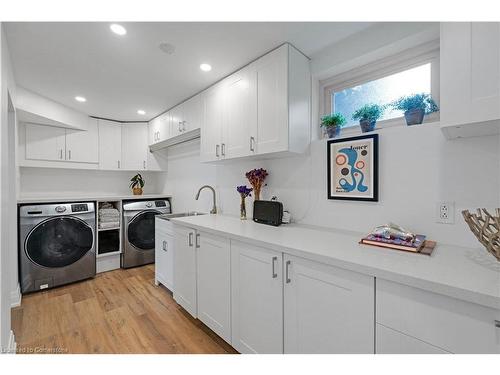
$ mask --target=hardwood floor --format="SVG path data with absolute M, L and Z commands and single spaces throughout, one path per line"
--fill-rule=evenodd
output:
M 162 286 L 156 287 L 154 283 L 154 264 L 126 270 L 122 269 L 100 274 L 93 279 L 45 291 L 23 296 L 22 305 L 12 310 L 12 325 L 18 346 L 18 353 L 199 353 L 237 353 L 230 346 L 199 321 L 194 319 L 174 301 L 170 292 Z

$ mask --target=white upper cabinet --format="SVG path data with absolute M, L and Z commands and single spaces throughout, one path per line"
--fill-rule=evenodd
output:
M 170 111 L 157 117 L 148 123 L 148 141 L 150 145 L 160 142 L 169 138 L 170 134 L 170 125 L 171 121 L 170 116 Z
M 249 66 L 225 79 L 223 83 L 223 109 L 221 150 L 223 158 L 236 158 L 249 155 L 255 153 L 255 145 L 257 121 L 257 77 L 256 72 L 253 66 Z
M 222 126 L 224 93 L 223 84 L 218 84 L 205 91 L 202 95 L 203 121 L 203 125 L 201 129 L 201 140 L 200 159 L 207 162 L 219 160 L 222 156 L 221 151 Z
M 310 142 L 310 116 L 311 84 L 309 60 L 292 46 L 285 44 L 225 79 L 217 87 L 213 87 L 204 94 L 204 121 L 201 139 L 201 160 L 207 162 L 256 155 L 291 153 L 304 153 Z M 212 91 L 219 89 L 223 91 L 216 94 Z
M 474 22 L 468 23 L 442 22 L 441 27 L 440 56 L 440 119 L 443 130 L 450 139 L 458 136 L 487 135 L 489 129 L 496 133 L 500 124 L 500 22 Z M 463 124 L 471 124 L 462 128 Z
M 143 123 L 125 123 L 121 125 L 122 133 L 122 169 L 129 170 L 136 170 L 138 171 L 147 169 L 148 149 L 147 145 L 148 135 L 148 131 L 147 124 Z
M 285 254 L 284 259 L 284 278 L 285 282 L 284 295 L 284 352 L 305 354 L 310 353 L 325 354 L 374 353 L 375 315 L 374 307 L 375 303 L 375 286 L 373 277 L 318 263 Z
M 65 129 L 57 127 L 37 125 L 35 124 L 26 124 L 26 156 L 25 154 L 26 159 L 36 160 L 59 161 L 65 161 Z
M 99 163 L 99 141 L 98 120 L 93 118 L 89 118 L 87 129 L 86 131 L 82 131 L 67 129 L 66 132 L 66 161 L 74 162 L 93 163 Z
M 121 124 L 115 122 L 103 120 L 99 120 L 99 169 L 112 170 L 121 169 L 122 165 L 122 135 Z
M 201 93 L 174 107 L 171 111 L 171 138 L 189 131 L 197 129 L 201 127 L 202 111 L 202 104 Z

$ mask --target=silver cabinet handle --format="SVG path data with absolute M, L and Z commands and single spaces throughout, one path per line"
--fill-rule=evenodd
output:
M 183 131 L 186 131 L 186 121 L 182 121 L 183 127 Z
M 277 256 L 274 256 L 272 259 L 272 278 L 277 278 L 278 275 L 277 274 L 275 270 L 275 265 L 277 261 Z
M 157 134 L 157 141 L 161 140 L 160 139 L 160 131 L 158 131 Z
M 195 246 L 196 248 L 200 248 L 200 235 L 201 234 L 197 233 L 195 239 Z
M 220 147 L 217 143 L 216 148 L 216 157 L 217 157 L 221 156 L 219 154 L 219 147 Z
M 188 243 L 189 247 L 192 247 L 193 245 L 193 232 L 190 232 L 188 236 Z
M 60 159 L 63 159 L 63 151 L 64 150 L 60 149 Z
M 182 122 L 180 121 L 179 120 L 178 127 L 178 131 L 181 132 L 182 132 L 181 127 Z
M 288 260 L 287 262 L 286 260 L 286 265 L 285 269 L 286 273 L 286 283 L 290 283 L 291 281 L 291 279 L 289 277 L 289 267 L 291 263 L 292 262 Z
M 225 143 L 222 143 L 221 146 L 221 155 L 224 156 L 225 156 Z
M 69 159 L 70 161 L 71 159 L 71 150 L 68 151 Z
M 167 242 L 165 241 L 162 242 L 162 247 L 163 251 L 165 251 L 166 253 L 167 249 Z
M 255 150 L 254 145 L 255 139 L 252 135 L 250 138 L 250 151 L 254 152 Z
M 146 161 L 143 161 L 143 169 L 146 169 Z
M 495 326 L 496 328 L 500 328 L 500 320 L 495 320 Z
M 118 159 L 117 164 L 118 169 L 120 169 L 120 159 L 119 161 Z

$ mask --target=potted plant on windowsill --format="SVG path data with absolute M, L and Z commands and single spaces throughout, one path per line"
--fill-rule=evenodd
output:
M 145 184 L 145 182 L 141 175 L 142 174 L 137 173 L 130 181 L 131 181 L 130 187 L 132 188 L 133 195 L 142 195 L 143 193 L 143 188 Z
M 376 121 L 381 117 L 384 111 L 385 107 L 377 104 L 367 104 L 355 111 L 352 117 L 353 120 L 359 120 L 360 126 L 363 133 L 373 131 L 376 125 Z
M 412 125 L 421 124 L 425 115 L 439 110 L 438 106 L 429 94 L 421 93 L 402 97 L 398 99 L 390 104 L 392 108 L 403 111 L 404 115 L 407 125 Z
M 334 138 L 339 136 L 341 128 L 346 122 L 345 117 L 340 113 L 335 113 L 323 116 L 321 119 L 321 125 L 319 125 L 325 129 L 329 138 Z

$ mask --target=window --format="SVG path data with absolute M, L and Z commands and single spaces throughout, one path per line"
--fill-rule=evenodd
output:
M 359 125 L 358 121 L 351 120 L 353 113 L 359 108 L 366 104 L 373 104 L 386 105 L 403 96 L 419 93 L 429 93 L 438 103 L 439 99 L 439 51 L 432 51 L 421 56 L 410 58 L 403 55 L 380 61 L 341 75 L 322 83 L 322 87 L 325 94 L 325 99 L 322 114 L 337 112 L 342 113 L 346 119 L 345 127 L 354 127 Z M 387 107 L 382 117 L 378 120 L 380 125 L 391 123 L 391 121 L 385 121 L 403 118 L 403 112 Z M 401 123 L 398 121 L 392 121 L 392 123 Z

